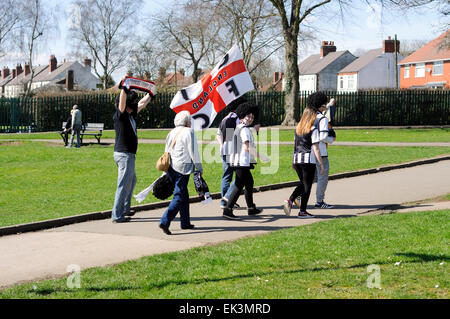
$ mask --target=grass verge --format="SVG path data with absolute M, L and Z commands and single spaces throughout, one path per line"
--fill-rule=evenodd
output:
M 113 204 L 117 180 L 117 168 L 112 156 L 113 146 L 99 146 L 94 144 L 78 149 L 68 149 L 53 145 L 39 142 L 20 141 L 0 143 L 0 196 L 0 227 L 73 215 L 96 211 L 110 210 Z M 427 158 L 449 153 L 449 148 L 441 147 L 363 147 L 329 146 L 330 174 L 377 167 L 384 165 L 411 161 L 416 159 Z M 280 145 L 275 147 L 263 146 L 260 151 L 268 154 L 272 161 L 268 164 L 258 164 L 253 172 L 256 186 L 297 180 L 298 178 L 291 168 L 292 147 Z M 138 150 L 136 165 L 137 183 L 135 190 L 135 195 L 152 183 L 161 173 L 155 169 L 156 160 L 163 152 L 164 145 L 140 144 Z M 218 150 L 203 145 L 204 177 L 208 184 L 211 192 L 219 192 L 222 169 Z M 159 201 L 150 194 L 142 204 Z M 192 180 L 189 184 L 189 192 L 192 197 L 196 194 Z M 132 205 L 138 204 L 133 198 Z
M 413 129 L 357 129 L 341 130 L 336 127 L 337 137 L 337 141 L 354 142 L 450 142 L 450 128 Z M 45 133 L 0 134 L 0 139 L 57 139 L 62 141 L 58 132 Z M 274 138 L 273 129 L 267 128 L 262 128 L 261 132 L 265 132 L 268 141 L 275 140 L 286 142 L 292 142 L 294 138 L 293 130 L 278 130 L 279 134 L 279 139 Z M 140 139 L 154 139 L 165 140 L 169 130 L 161 130 L 139 129 L 138 134 Z M 206 140 L 214 140 L 217 129 L 213 128 L 196 133 L 199 139 L 204 135 Z M 114 139 L 115 135 L 114 130 L 107 130 L 103 132 L 102 139 Z M 84 142 L 97 142 L 94 138 L 85 137 Z M 261 133 L 260 138 L 264 135 Z
M 242 239 L 229 243 L 177 252 L 151 256 L 109 267 L 88 269 L 81 272 L 81 289 L 69 289 L 66 285 L 66 279 L 52 280 L 21 285 L 0 291 L 0 298 L 448 298 L 449 278 L 449 210 L 431 212 L 399 213 L 351 218 L 338 218 L 330 221 L 277 231 L 265 235 Z M 371 264 L 379 268 L 380 288 L 369 288 L 367 282 L 372 273 L 367 271 Z

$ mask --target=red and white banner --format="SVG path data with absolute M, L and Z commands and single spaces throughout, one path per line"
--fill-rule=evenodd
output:
M 241 53 L 237 45 L 234 45 L 214 68 L 211 72 L 206 75 L 198 82 L 178 91 L 169 107 L 177 113 L 186 110 L 190 112 L 192 116 L 192 127 L 196 130 L 208 128 L 212 123 L 217 114 L 227 106 L 231 102 L 245 93 L 254 89 L 254 85 L 243 61 Z

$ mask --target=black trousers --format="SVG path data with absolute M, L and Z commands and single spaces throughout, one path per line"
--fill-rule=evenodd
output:
M 299 178 L 300 182 L 298 186 L 294 190 L 289 199 L 292 203 L 297 197 L 301 196 L 301 200 L 300 211 L 305 213 L 307 205 L 309 199 L 314 178 L 316 170 L 316 164 L 295 164 L 294 167 Z
M 229 208 L 233 208 L 239 197 L 243 189 L 245 188 L 245 197 L 248 209 L 255 206 L 253 199 L 253 191 L 254 181 L 249 167 L 239 167 L 234 169 L 235 171 L 235 183 L 226 207 Z
M 63 131 L 60 133 L 64 135 L 63 136 L 65 146 L 69 145 L 68 144 L 69 133 L 70 134 L 71 134 L 71 130 L 66 130 L 68 131 Z

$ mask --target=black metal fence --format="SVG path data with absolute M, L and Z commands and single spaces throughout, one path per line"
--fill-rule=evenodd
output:
M 337 102 L 336 113 L 336 126 L 380 126 L 419 125 L 450 125 L 450 90 L 422 91 L 415 90 L 403 91 L 368 91 L 352 93 L 346 93 L 326 92 L 329 97 L 335 97 Z M 100 122 L 105 124 L 105 129 L 113 129 L 112 117 L 115 110 L 115 101 L 117 94 L 113 93 L 104 94 L 96 93 L 87 95 L 71 95 L 56 97 L 38 97 L 0 98 L 0 132 L 36 132 L 60 130 L 62 122 L 66 120 L 74 104 L 78 105 L 83 115 L 83 122 Z M 256 103 L 261 107 L 258 122 L 264 126 L 279 125 L 283 121 L 285 114 L 285 95 L 281 92 L 251 92 L 246 94 L 246 98 Z M 137 120 L 138 128 L 172 128 L 175 114 L 169 107 L 174 94 L 158 94 L 150 106 L 139 113 Z M 297 120 L 305 107 L 308 93 L 300 93 L 300 107 L 294 112 Z M 218 114 L 212 125 L 216 127 L 228 112 L 224 110 Z

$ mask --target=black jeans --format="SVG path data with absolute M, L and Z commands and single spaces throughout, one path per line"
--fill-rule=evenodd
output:
M 301 196 L 301 200 L 300 211 L 305 213 L 307 205 L 309 199 L 314 178 L 316 170 L 316 164 L 295 164 L 294 167 L 300 180 L 299 184 L 294 190 L 289 199 L 292 203 L 297 197 Z
M 254 181 L 249 167 L 239 167 L 234 169 L 236 174 L 234 187 L 226 206 L 228 208 L 233 208 L 245 186 L 245 197 L 248 209 L 255 206 L 253 199 L 253 191 Z

